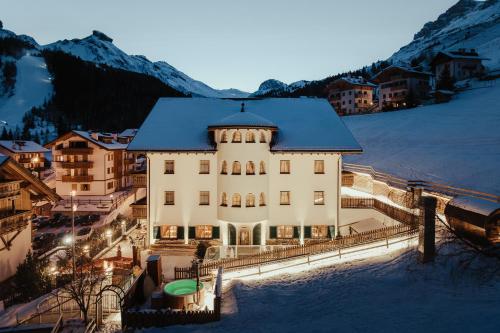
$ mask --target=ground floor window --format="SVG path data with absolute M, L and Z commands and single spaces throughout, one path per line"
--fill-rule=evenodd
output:
M 277 226 L 277 238 L 293 238 L 294 233 L 294 229 L 293 226 L 289 225 L 280 225 L 282 226 Z
M 81 184 L 80 188 L 82 192 L 83 191 L 90 191 L 90 184 Z
M 212 226 L 210 225 L 198 225 L 200 226 L 196 226 L 195 233 L 196 238 L 199 239 L 211 239 L 212 237 Z
M 314 238 L 327 238 L 328 234 L 328 226 L 326 225 L 315 225 L 311 226 L 311 237 Z
M 161 226 L 160 233 L 161 231 L 161 238 L 166 239 L 177 239 L 177 226 Z

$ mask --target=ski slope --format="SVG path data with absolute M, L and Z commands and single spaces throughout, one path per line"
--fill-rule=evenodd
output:
M 393 174 L 408 179 L 433 181 L 460 187 L 472 189 L 500 195 L 500 80 L 473 83 L 474 88 L 456 95 L 451 102 L 444 104 L 435 104 L 402 111 L 344 117 L 344 121 L 364 150 L 363 154 L 346 156 L 344 162 L 371 165 L 377 170 Z
M 43 58 L 38 56 L 32 55 L 28 53 L 21 58 L 16 62 L 17 70 L 15 86 L 13 95 L 9 97 L 4 97 L 0 98 L 0 120 L 8 123 L 8 128 L 14 130 L 17 124 L 22 129 L 22 121 L 23 115 L 33 107 L 39 106 L 43 104 L 45 100 L 50 100 L 53 89 L 50 76 Z

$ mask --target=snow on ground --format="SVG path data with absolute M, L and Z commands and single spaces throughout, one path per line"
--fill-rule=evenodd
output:
M 465 256 L 456 257 L 445 255 L 464 248 L 454 243 L 441 249 L 435 262 L 425 265 L 417 263 L 416 252 L 414 248 L 376 258 L 359 260 L 313 271 L 290 275 L 285 274 L 265 280 L 235 282 L 231 290 L 225 293 L 223 321 L 204 325 L 175 326 L 171 331 L 180 332 L 399 332 L 476 332 L 498 332 L 498 312 L 500 308 L 500 276 L 476 275 L 476 270 L 460 268 L 458 264 Z M 482 258 L 472 266 L 478 269 L 499 264 Z M 150 329 L 145 332 L 159 332 L 167 329 Z
M 344 162 L 370 165 L 380 171 L 387 172 L 408 179 L 418 179 L 448 184 L 458 187 L 463 187 L 500 195 L 500 106 L 498 99 L 500 92 L 500 80 L 488 82 L 489 87 L 472 89 L 459 94 L 450 103 L 430 105 L 402 111 L 344 117 L 344 121 L 364 150 L 363 154 L 344 157 Z M 482 82 L 475 86 L 485 85 Z
M 49 72 L 48 72 L 45 61 L 42 57 L 27 54 L 16 62 L 17 70 L 16 81 L 13 96 L 0 98 L 0 120 L 8 122 L 8 127 L 14 130 L 17 124 L 22 130 L 22 121 L 23 115 L 33 107 L 42 105 L 44 101 L 50 99 L 52 92 L 52 85 Z

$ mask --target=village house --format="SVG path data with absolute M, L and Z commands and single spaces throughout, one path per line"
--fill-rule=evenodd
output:
M 73 190 L 77 196 L 99 196 L 108 195 L 131 186 L 132 182 L 131 174 L 134 169 L 135 155 L 126 151 L 128 145 L 132 138 L 131 136 L 120 136 L 115 134 L 73 130 L 45 145 L 52 149 L 53 164 L 56 174 L 56 191 L 60 196 L 69 195 Z
M 14 274 L 18 265 L 23 262 L 29 250 L 31 250 L 32 231 L 30 219 L 33 213 L 32 201 L 49 200 L 47 201 L 56 202 L 60 199 L 58 195 L 51 190 L 47 186 L 11 157 L 0 155 L 0 283 Z
M 0 140 L 0 153 L 12 157 L 17 162 L 30 171 L 39 172 L 47 168 L 48 167 L 45 154 L 50 153 L 50 151 L 37 143 L 32 141 L 16 140 Z
M 436 55 L 431 63 L 433 69 L 437 80 L 440 78 L 444 70 L 447 69 L 452 80 L 457 81 L 479 76 L 484 73 L 484 66 L 482 65 L 482 61 L 487 59 L 479 56 L 475 49 L 464 49 L 462 48 L 455 51 L 441 51 Z
M 374 106 L 373 99 L 374 101 L 374 92 L 376 85 L 368 82 L 362 78 L 345 77 L 334 81 L 328 85 L 326 89 L 329 102 L 335 109 L 339 115 L 343 115 L 363 113 L 373 112 L 377 106 Z
M 379 85 L 379 108 L 382 110 L 402 108 L 417 105 L 423 100 L 427 98 L 431 89 L 430 81 L 431 77 L 431 73 L 424 72 L 399 66 L 392 65 L 379 72 L 371 80 Z
M 149 227 L 148 244 L 161 240 L 189 243 L 193 240 L 212 240 L 224 245 L 248 245 L 302 242 L 306 240 L 330 239 L 339 234 L 341 174 L 342 155 L 362 152 L 360 146 L 325 99 L 297 99 L 227 100 L 208 98 L 160 98 L 128 148 L 129 151 L 146 154 L 148 163 L 146 174 L 138 174 L 139 186 L 147 187 L 147 198 L 132 207 L 142 209 L 145 224 Z

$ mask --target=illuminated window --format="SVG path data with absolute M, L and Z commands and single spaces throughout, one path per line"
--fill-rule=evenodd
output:
M 195 232 L 196 238 L 197 239 L 211 239 L 212 237 L 212 226 L 210 225 L 198 225 L 200 226 L 196 226 Z
M 311 226 L 311 237 L 314 238 L 327 238 L 328 234 L 328 226 L 324 225 L 315 225 Z
M 246 207 L 255 207 L 255 198 L 254 194 L 250 193 L 248 195 L 247 193 L 246 200 Z
M 267 141 L 266 142 L 266 137 L 265 132 L 261 131 L 260 134 L 260 143 L 266 143 Z
M 279 225 L 281 226 L 277 226 L 277 238 L 288 239 L 294 238 L 293 237 L 293 226 L 289 225 Z
M 226 161 L 222 161 L 221 174 L 227 174 L 227 163 Z
M 324 161 L 322 160 L 315 160 L 314 163 L 314 173 L 317 174 L 323 174 L 325 173 L 324 168 Z
M 202 174 L 209 174 L 210 170 L 210 161 L 208 160 L 200 160 L 200 169 L 199 173 Z
M 174 191 L 165 191 L 165 205 L 173 205 L 175 204 L 174 195 Z
M 166 239 L 177 239 L 177 226 L 165 226 L 165 225 L 160 227 L 161 237 L 161 238 Z
M 209 191 L 200 191 L 199 198 L 199 205 L 209 205 Z
M 265 198 L 265 194 L 264 193 L 260 193 L 259 200 L 259 206 L 266 206 Z
M 290 205 L 290 191 L 280 191 L 280 205 Z
M 240 175 L 241 173 L 241 166 L 240 162 L 236 161 L 234 163 L 233 161 L 232 174 L 235 175 Z
M 246 165 L 246 174 L 249 175 L 254 175 L 255 173 L 255 167 L 254 162 L 250 161 L 248 161 Z
M 224 192 L 223 191 L 221 198 L 221 206 L 225 206 L 223 207 L 227 206 L 227 194 Z
M 290 161 L 288 160 L 281 160 L 280 163 L 280 173 L 283 174 L 290 174 Z
M 174 161 L 172 160 L 166 160 L 165 163 L 165 167 L 164 174 L 174 174 Z
M 253 131 L 249 130 L 247 130 L 246 136 L 246 140 L 244 140 L 248 143 L 255 143 L 255 137 Z
M 81 184 L 80 186 L 80 190 L 83 191 L 90 191 L 90 184 Z
M 240 194 L 236 193 L 234 195 L 233 193 L 232 200 L 232 207 L 241 207 L 241 198 Z
M 233 134 L 232 141 L 234 143 L 240 143 L 242 142 L 242 138 L 241 131 L 240 133 L 237 129 Z
M 324 205 L 324 191 L 314 191 L 314 205 Z
M 220 142 L 223 143 L 227 143 L 227 133 L 226 131 L 222 131 L 221 135 L 221 139 Z
M 260 163 L 259 172 L 262 176 L 262 174 L 266 174 L 265 164 L 264 161 L 261 161 Z

